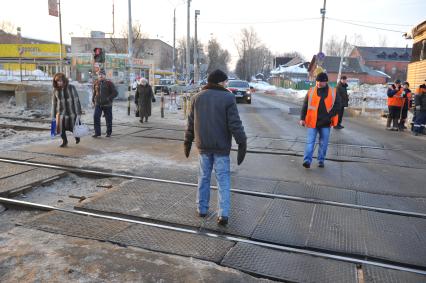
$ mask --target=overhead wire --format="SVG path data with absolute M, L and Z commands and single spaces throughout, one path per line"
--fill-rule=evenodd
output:
M 403 34 L 407 32 L 406 31 L 402 31 L 398 30 L 389 29 L 378 27 L 368 25 L 360 24 L 355 23 L 344 20 L 342 20 L 334 18 L 326 17 L 326 19 L 343 23 L 351 25 L 363 27 L 373 29 L 386 31 L 399 33 Z

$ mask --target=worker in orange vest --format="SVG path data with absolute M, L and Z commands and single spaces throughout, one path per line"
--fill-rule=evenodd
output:
M 319 135 L 318 162 L 319 162 L 318 166 L 323 169 L 324 165 L 327 150 L 330 133 L 330 128 L 338 125 L 338 114 L 341 107 L 341 99 L 339 95 L 336 95 L 336 90 L 328 85 L 328 78 L 327 74 L 322 72 L 317 75 L 316 80 L 316 85 L 314 88 L 310 88 L 305 98 L 301 113 L 299 125 L 307 127 L 307 140 L 304 153 L 303 167 L 310 168 L 312 160 L 317 133 Z
M 401 86 L 401 82 L 398 78 L 387 90 L 388 102 L 389 115 L 388 115 L 386 127 L 387 130 L 398 131 L 399 127 L 398 126 L 398 121 L 401 115 L 401 110 L 404 101 L 402 97 L 403 89 Z M 393 125 L 391 126 L 391 121 Z
M 416 90 L 415 101 L 414 106 L 415 104 L 415 114 L 413 120 L 413 132 L 416 136 L 422 133 L 423 132 L 424 124 L 426 124 L 426 83 L 425 83 L 421 85 Z
M 403 91 L 401 96 L 403 101 L 403 104 L 401 110 L 401 117 L 399 123 L 399 131 L 403 131 L 408 128 L 405 126 L 405 122 L 407 118 L 408 114 L 408 110 L 411 109 L 412 105 L 411 106 L 412 100 L 412 96 L 411 91 L 409 88 L 409 84 L 406 80 L 403 84 Z

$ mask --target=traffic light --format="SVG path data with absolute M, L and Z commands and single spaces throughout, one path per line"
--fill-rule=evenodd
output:
M 93 53 L 94 51 L 94 61 L 97 63 L 104 63 L 105 61 L 105 56 L 104 52 L 102 48 L 94 48 Z

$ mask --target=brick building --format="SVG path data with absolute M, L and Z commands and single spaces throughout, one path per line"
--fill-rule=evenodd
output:
M 355 46 L 348 57 L 358 58 L 362 64 L 367 66 L 375 70 L 378 70 L 387 74 L 391 77 L 391 80 L 399 79 L 404 80 L 406 79 L 408 65 L 411 59 L 411 48 L 378 47 L 367 47 Z

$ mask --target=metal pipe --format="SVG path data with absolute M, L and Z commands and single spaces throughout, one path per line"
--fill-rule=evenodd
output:
M 138 220 L 129 219 L 122 217 L 110 216 L 102 214 L 76 210 L 65 209 L 52 206 L 17 200 L 0 197 L 0 203 L 11 205 L 20 206 L 36 209 L 51 211 L 59 211 L 79 215 L 88 216 L 105 219 L 125 222 L 153 227 L 168 230 L 192 234 L 204 236 L 211 238 L 217 238 L 230 241 L 244 243 L 286 252 L 290 252 L 302 254 L 329 259 L 342 261 L 357 264 L 365 264 L 402 271 L 425 275 L 426 275 L 426 271 L 419 269 L 411 268 L 393 264 L 383 263 L 378 261 L 364 260 L 352 257 L 325 253 L 326 252 L 319 252 L 306 249 L 290 247 L 290 246 L 274 244 L 249 239 L 225 234 L 218 234 L 210 232 L 203 232 L 196 229 L 183 228 L 167 225 L 154 223 Z

